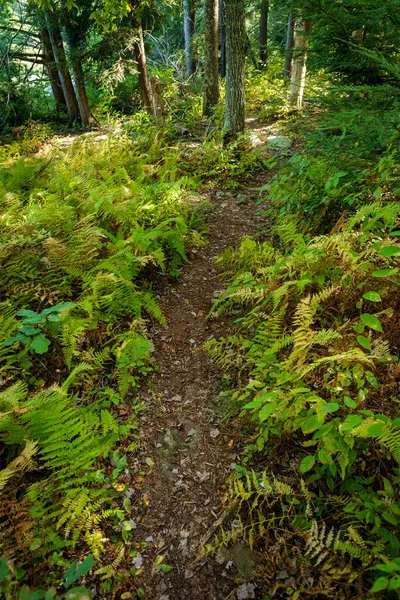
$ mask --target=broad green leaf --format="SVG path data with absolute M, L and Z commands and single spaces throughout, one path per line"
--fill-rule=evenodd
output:
M 377 592 L 385 590 L 388 586 L 389 582 L 387 578 L 385 577 L 379 577 L 375 582 L 373 586 L 370 591 L 373 592 Z
M 74 561 L 65 574 L 65 587 L 67 588 L 74 583 L 81 577 L 89 572 L 95 563 L 92 554 L 89 554 L 82 562 L 77 568 L 77 561 Z
M 370 328 L 377 331 L 382 332 L 383 332 L 382 326 L 380 320 L 374 315 L 367 313 L 363 313 L 360 318 L 363 323 Z
M 390 232 L 390 234 L 388 235 L 396 237 L 400 237 L 400 230 L 395 230 L 397 231 Z
M 323 406 L 321 410 L 322 410 L 325 412 L 330 413 L 335 412 L 340 409 L 340 405 L 334 401 Z
M 375 277 L 388 277 L 396 274 L 398 270 L 399 269 L 396 268 L 392 269 L 387 269 L 377 270 L 372 272 L 371 275 Z
M 300 473 L 305 473 L 312 469 L 315 463 L 315 457 L 311 455 L 310 455 L 303 458 L 300 465 Z
M 379 185 L 375 190 L 373 196 L 377 199 L 381 197 L 382 195 L 382 189 Z
M 386 512 L 384 512 L 383 511 L 382 516 L 386 521 L 395 526 L 399 525 L 398 524 L 398 519 L 396 519 L 396 517 L 390 513 Z
M 131 501 L 130 499 L 126 497 L 123 502 L 123 507 L 127 512 L 131 512 L 132 506 Z
M 372 348 L 370 340 L 364 336 L 360 335 L 358 337 L 357 335 L 357 340 L 360 345 L 366 349 L 371 350 Z
M 50 345 L 50 340 L 47 340 L 49 339 L 45 337 L 45 335 L 41 333 L 42 334 L 36 335 L 38 336 L 33 337 L 32 342 L 30 347 L 38 354 L 42 354 L 46 353 Z
M 267 404 L 263 406 L 259 413 L 259 417 L 260 423 L 264 422 L 270 415 L 272 412 L 274 408 L 274 405 L 272 404 Z
M 24 335 L 31 336 L 40 333 L 40 331 L 36 328 L 31 325 L 24 325 L 20 330 Z
M 392 578 L 389 584 L 389 590 L 396 590 L 400 588 L 400 576 L 398 575 L 396 575 L 396 576 Z
M 305 420 L 301 426 L 302 431 L 306 434 L 311 433 L 316 430 L 320 428 L 323 423 L 325 419 L 324 414 L 321 413 L 312 415 Z
M 165 564 L 161 564 L 157 567 L 163 572 L 166 573 L 170 572 L 173 568 L 172 566 Z
M 347 396 L 345 396 L 343 400 L 345 405 L 349 408 L 355 408 L 357 407 L 357 403 L 351 398 Z
M 371 291 L 366 293 L 363 296 L 364 299 L 374 302 L 379 302 L 381 301 L 381 297 L 380 296 L 377 292 Z
M 400 247 L 398 246 L 386 246 L 382 248 L 381 249 L 378 254 L 385 257 L 392 257 L 400 254 Z
M 382 435 L 384 430 L 384 424 L 380 422 L 376 422 L 368 427 L 367 432 L 367 436 L 370 437 L 374 437 L 378 435 Z

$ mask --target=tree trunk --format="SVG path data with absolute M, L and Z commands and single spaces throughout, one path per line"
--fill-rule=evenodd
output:
M 75 81 L 77 93 L 79 110 L 82 122 L 86 127 L 90 126 L 92 122 L 92 117 L 87 97 L 85 85 L 84 75 L 82 67 L 81 59 L 77 56 L 73 56 L 72 59 L 74 73 L 75 77 Z
M 47 13 L 46 18 L 49 36 L 63 92 L 67 107 L 67 111 L 70 119 L 72 121 L 79 119 L 79 109 L 71 77 L 67 63 L 63 42 L 59 26 L 54 16 Z
M 226 57 L 227 61 L 226 78 L 226 94 L 225 111 L 224 134 L 224 146 L 231 141 L 236 140 L 238 136 L 244 132 L 245 120 L 245 66 L 246 44 L 245 13 L 245 0 L 226 0 Z
M 204 92 L 203 115 L 210 116 L 214 107 L 218 104 L 219 98 L 219 85 L 218 62 L 218 0 L 204 0 Z
M 302 103 L 305 84 L 306 72 L 306 67 L 308 40 L 308 36 L 310 29 L 310 21 L 298 20 L 295 25 L 293 54 L 290 86 L 289 93 L 289 103 L 293 106 L 301 107 Z
M 285 53 L 284 78 L 285 79 L 289 79 L 291 76 L 291 70 L 292 60 L 294 41 L 294 19 L 292 13 L 288 19 L 286 40 Z
M 269 0 L 262 0 L 261 4 L 260 19 L 259 42 L 260 47 L 259 50 L 259 65 L 262 69 L 267 67 L 268 63 L 268 50 L 267 46 L 268 38 L 268 22 Z
M 133 24 L 137 31 L 137 40 L 135 41 L 134 50 L 138 71 L 139 88 L 142 104 L 147 111 L 155 117 L 152 99 L 152 92 L 150 82 L 148 75 L 143 33 L 142 23 L 133 20 Z
M 80 44 L 77 40 L 77 38 L 73 31 L 67 23 L 65 26 L 66 34 L 70 52 L 70 61 L 71 61 L 74 74 L 75 84 L 77 95 L 77 100 L 82 124 L 87 127 L 91 125 L 92 121 L 92 117 L 88 101 L 86 92 L 84 75 L 81 58 Z
M 225 0 L 219 0 L 219 33 L 220 55 L 220 74 L 221 78 L 225 78 L 226 74 L 226 25 L 225 4 Z
M 63 92 L 60 79 L 58 73 L 49 35 L 47 29 L 43 28 L 39 32 L 40 39 L 43 47 L 43 53 L 44 57 L 43 61 L 48 74 L 52 90 L 56 105 L 56 113 L 67 113 L 67 104 Z
M 186 61 L 186 74 L 188 78 L 195 74 L 196 70 L 196 52 L 194 42 L 195 25 L 196 17 L 192 4 L 192 0 L 183 0 L 184 22 L 185 53 Z

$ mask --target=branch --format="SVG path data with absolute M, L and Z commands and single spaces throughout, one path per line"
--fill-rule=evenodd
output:
M 44 55 L 40 54 L 27 54 L 20 52 L 14 52 L 16 53 L 12 53 L 12 58 L 19 60 L 36 63 L 41 64 L 46 64 L 45 57 Z
M 3 30 L 16 33 L 18 34 L 21 33 L 31 37 L 36 37 L 34 38 L 40 39 L 38 34 L 31 31 L 29 31 L 22 29 L 16 29 L 12 27 L 1 25 L 0 26 L 0 30 Z

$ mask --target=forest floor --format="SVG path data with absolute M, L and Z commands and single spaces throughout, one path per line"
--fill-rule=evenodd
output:
M 256 598 L 258 593 L 251 577 L 257 565 L 257 557 L 242 542 L 220 552 L 214 557 L 201 557 L 202 545 L 212 540 L 223 511 L 224 484 L 243 451 L 240 422 L 226 419 L 227 410 L 220 395 L 224 388 L 223 376 L 201 347 L 207 340 L 229 334 L 233 319 L 210 320 L 206 317 L 224 285 L 215 261 L 225 248 L 237 245 L 243 236 L 261 234 L 266 222 L 261 213 L 265 206 L 259 202 L 264 195 L 260 190 L 273 175 L 273 171 L 266 167 L 246 176 L 234 192 L 217 189 L 199 191 L 199 199 L 207 201 L 207 225 L 209 229 L 205 246 L 191 252 L 190 261 L 181 270 L 181 276 L 176 279 L 164 278 L 156 283 L 154 289 L 168 324 L 167 328 L 153 326 L 148 333 L 154 347 L 153 356 L 157 369 L 136 398 L 145 408 L 140 414 L 139 442 L 129 467 L 137 473 L 134 488 L 130 488 L 132 500 L 132 521 L 135 525 L 134 538 L 139 552 L 132 562 L 137 569 L 133 587 L 143 587 L 146 600 L 218 600 Z M 275 125 L 265 125 L 249 117 L 247 127 L 251 142 L 265 159 L 283 152 L 284 156 L 291 142 Z M 78 136 L 69 135 L 55 138 L 41 149 L 39 156 L 50 156 L 69 147 Z M 84 134 L 97 142 L 120 132 L 105 128 Z M 101 591 L 91 588 L 95 598 L 104 598 Z M 165 570 L 157 564 L 158 560 L 168 566 Z
M 235 568 L 233 560 L 219 563 L 213 559 L 196 560 L 201 548 L 201 542 L 221 513 L 221 489 L 240 452 L 237 442 L 238 432 L 234 425 L 224 423 L 221 408 L 221 375 L 202 350 L 204 342 L 227 332 L 230 323 L 213 322 L 206 317 L 223 284 L 219 278 L 215 260 L 225 248 L 236 244 L 242 236 L 255 234 L 261 225 L 255 201 L 260 193 L 250 188 L 264 184 L 265 177 L 258 179 L 253 179 L 235 196 L 218 192 L 211 197 L 212 206 L 209 218 L 210 231 L 207 245 L 199 250 L 176 282 L 167 282 L 159 290 L 163 312 L 167 319 L 168 329 L 156 329 L 152 334 L 155 361 L 159 368 L 152 382 L 152 390 L 143 393 L 142 398 L 147 408 L 142 417 L 140 436 L 141 453 L 154 462 L 154 469 L 141 485 L 145 501 L 138 508 L 138 526 L 135 532 L 135 540 L 147 540 L 150 544 L 141 552 L 143 571 L 138 583 L 145 589 L 148 598 L 161 600 L 196 599 L 225 599 L 235 587 L 235 577 L 248 576 L 250 556 L 246 548 L 238 558 L 239 569 Z M 156 555 L 165 555 L 164 562 L 174 568 L 166 575 L 153 566 Z M 246 563 L 244 573 L 239 573 L 242 560 Z
M 212 538 L 217 521 L 221 514 L 224 483 L 241 453 L 239 423 L 224 421 L 226 412 L 219 394 L 223 387 L 222 375 L 201 348 L 205 341 L 228 333 L 231 323 L 228 319 L 215 321 L 206 318 L 223 285 L 215 261 L 225 248 L 236 245 L 243 236 L 257 234 L 265 221 L 260 215 L 260 189 L 272 175 L 269 169 L 251 175 L 235 193 L 216 191 L 204 195 L 210 201 L 208 244 L 196 252 L 178 280 L 166 282 L 158 288 L 162 309 L 168 323 L 168 329 L 155 329 L 150 333 L 154 346 L 154 358 L 158 368 L 150 387 L 142 392 L 141 399 L 147 406 L 141 417 L 140 452 L 154 468 L 148 476 L 138 478 L 142 496 L 142 503 L 136 506 L 136 540 L 145 542 L 133 564 L 141 568 L 136 581 L 150 600 L 212 600 L 232 598 L 256 598 L 250 576 L 256 566 L 255 558 L 246 546 L 239 544 L 213 558 L 199 558 L 202 544 Z M 166 573 L 156 567 L 156 556 L 173 569 Z M 256 130 L 251 134 L 258 137 L 260 132 Z

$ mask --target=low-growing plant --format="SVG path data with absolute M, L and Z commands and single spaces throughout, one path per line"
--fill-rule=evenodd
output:
M 241 417 L 251 425 L 252 433 L 243 464 L 254 465 L 260 453 L 265 453 L 273 473 L 282 473 L 280 452 L 284 452 L 288 467 L 283 471 L 296 496 L 301 476 L 311 492 L 316 495 L 311 512 L 295 506 L 292 523 L 307 531 L 314 520 L 319 532 L 322 525 L 354 533 L 360 550 L 352 552 L 347 545 L 330 545 L 333 539 L 324 545 L 354 558 L 361 557 L 364 568 L 356 572 L 366 591 L 373 586 L 370 568 L 383 560 L 388 563 L 398 556 L 400 545 L 397 532 L 400 515 L 400 503 L 396 489 L 400 474 L 400 422 L 396 390 L 398 374 L 398 263 L 400 248 L 397 244 L 399 204 L 376 201 L 363 207 L 350 218 L 341 220 L 330 234 L 316 237 L 301 234 L 294 220 L 281 220 L 275 231 L 284 246 L 244 238 L 237 250 L 227 249 L 218 261 L 231 281 L 225 292 L 215 302 L 210 316 L 228 313 L 236 316 L 236 330 L 233 336 L 207 342 L 206 349 L 219 365 L 243 383 L 237 389 L 223 393 L 240 411 Z M 370 477 L 372 463 L 374 475 Z

